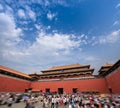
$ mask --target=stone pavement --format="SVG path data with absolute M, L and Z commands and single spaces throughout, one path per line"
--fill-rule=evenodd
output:
M 25 103 L 23 102 L 19 103 L 17 103 L 13 104 L 11 108 L 21 108 L 25 108 Z M 37 103 L 35 103 L 35 108 L 42 108 L 42 104 L 39 102 Z M 11 107 L 7 107 L 7 105 L 3 105 L 1 106 L 0 107 L 1 108 L 9 108 Z M 59 106 L 58 108 L 65 108 L 63 106 Z M 49 106 L 49 108 L 50 108 L 50 107 Z M 68 108 L 68 107 L 67 106 L 67 108 Z

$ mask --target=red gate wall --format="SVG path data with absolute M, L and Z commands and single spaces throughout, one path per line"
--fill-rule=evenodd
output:
M 67 93 L 71 93 L 73 92 L 72 89 L 74 88 L 78 88 L 79 93 L 81 91 L 98 91 L 102 93 L 107 93 L 109 92 L 107 86 L 105 79 L 106 78 L 100 78 L 102 79 L 98 79 L 82 80 L 78 80 L 64 81 L 60 81 L 52 82 L 54 81 L 48 82 L 34 82 L 31 84 L 31 88 L 39 90 L 43 90 L 41 91 L 45 92 L 46 88 L 50 88 L 50 91 L 53 92 L 58 91 L 58 88 L 63 88 L 63 91 Z
M 53 92 L 58 91 L 58 88 L 63 88 L 63 90 L 67 93 L 72 93 L 72 89 L 74 88 L 78 88 L 78 91 L 98 91 L 102 93 L 108 93 L 110 88 L 111 88 L 113 93 L 120 93 L 120 69 L 116 69 L 113 73 L 109 74 L 106 78 L 93 79 L 85 80 L 75 80 L 63 81 L 59 81 L 43 82 L 31 82 L 24 80 L 16 78 L 10 77 L 3 75 L 1 76 L 0 74 L 0 92 L 24 92 L 26 88 L 28 88 L 32 87 L 34 89 L 41 90 L 45 92 L 46 88 L 50 88 L 50 91 Z
M 109 89 L 112 89 L 112 92 L 116 94 L 118 94 L 119 93 L 120 95 L 120 69 L 116 69 L 115 71 L 107 76 L 106 79 L 108 86 Z
M 0 92 L 24 92 L 26 88 L 29 88 L 31 83 L 28 81 L 27 81 L 20 79 L 6 76 L 0 76 Z

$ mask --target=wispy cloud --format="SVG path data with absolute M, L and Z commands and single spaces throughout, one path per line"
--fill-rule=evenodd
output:
M 71 36 L 66 34 L 57 34 L 59 33 L 52 34 L 48 34 L 40 33 L 39 36 L 39 38 L 37 38 L 37 43 L 38 41 L 39 45 L 47 49 L 51 49 L 54 50 L 52 49 L 61 50 L 70 50 L 70 49 L 75 47 L 79 47 L 80 43 L 79 39 L 78 41 L 73 41 L 75 40 L 71 39 Z
M 0 10 L 3 10 L 3 7 L 0 3 Z
M 0 3 L 0 64 L 7 66 L 9 66 L 13 68 L 27 73 L 28 72 L 30 73 L 34 71 L 39 71 L 47 68 L 54 65 L 59 65 L 70 64 L 79 62 L 81 64 L 90 64 L 93 66 L 97 67 L 103 64 L 103 62 L 111 60 L 112 61 L 119 57 L 119 53 L 120 45 L 117 44 L 120 42 L 120 34 L 119 23 L 119 18 L 117 17 L 115 22 L 113 23 L 114 31 L 111 28 L 106 34 L 101 30 L 96 33 L 98 31 L 94 31 L 94 36 L 92 36 L 92 32 L 87 34 L 87 28 L 92 27 L 96 22 L 93 25 L 86 27 L 87 23 L 87 19 L 86 18 L 90 16 L 85 16 L 82 13 L 80 15 L 75 16 L 79 11 L 75 9 L 75 14 L 74 9 L 75 4 L 79 3 L 83 0 L 73 1 L 75 0 L 66 1 L 68 0 L 34 0 L 28 1 L 22 0 L 16 1 L 8 0 L 4 1 Z M 70 9 L 71 11 L 67 13 L 69 21 L 61 18 L 65 16 L 60 16 L 59 12 L 64 12 L 64 8 L 68 8 L 68 12 Z M 117 9 L 113 8 L 118 11 L 120 4 L 117 4 L 116 7 Z M 70 29 L 66 29 L 68 26 L 72 28 L 73 32 L 69 31 Z M 102 55 L 104 47 L 107 51 Z M 107 45 L 112 46 L 109 50 Z M 80 11 L 84 13 L 84 8 Z M 53 23 L 54 21 L 58 22 L 54 25 Z M 111 54 L 112 57 L 107 55 Z M 56 9 L 56 12 L 52 10 Z M 101 21 L 99 18 L 97 21 Z M 76 23 L 70 23 L 73 21 Z M 85 30 L 85 33 L 81 32 Z M 77 26 L 72 26 L 75 24 Z M 63 31 L 60 29 L 62 27 Z M 60 7 L 60 11 L 58 10 Z M 103 26 L 105 25 L 100 24 Z M 56 7 L 59 6 L 59 8 Z M 83 17 L 80 16 L 83 15 Z M 115 52 L 115 54 L 112 53 Z M 77 8 L 80 9 L 82 8 Z M 94 28 L 89 28 L 92 29 Z
M 51 26 L 47 26 L 47 29 L 51 29 Z
M 39 32 L 42 28 L 40 24 L 35 24 L 35 27 Z
M 119 21 L 115 21 L 113 24 L 113 26 L 119 25 Z
M 32 44 L 26 41 L 21 38 L 22 30 L 16 26 L 16 24 L 13 18 L 10 16 L 4 13 L 0 13 L 0 34 L 1 38 L 0 43 L 0 51 L 1 63 L 8 64 L 8 63 L 13 64 L 15 64 L 11 67 L 19 67 L 24 64 L 26 66 L 26 65 L 29 66 L 30 64 L 34 64 L 36 65 L 40 63 L 42 66 L 43 64 L 45 68 L 47 62 L 50 66 L 50 64 L 66 60 L 68 61 L 69 56 L 71 56 L 73 50 L 80 47 L 82 43 L 81 43 L 82 38 L 78 38 L 73 35 L 67 34 L 57 33 L 49 34 L 42 30 L 39 31 L 39 35 L 36 37 L 36 41 Z M 32 70 L 40 71 L 39 67 L 35 67 L 37 68 L 31 66 L 31 68 L 27 69 L 29 68 L 21 67 L 24 68 L 20 70 L 24 71 L 27 70 L 25 71 L 31 72 L 31 70 L 34 71 Z M 42 70 L 44 68 L 42 67 L 41 67 Z M 39 69 L 39 70 L 37 70 L 35 69 Z M 38 26 L 37 24 L 36 27 Z M 56 58 L 58 59 L 55 59 Z M 24 60 L 24 63 L 23 62 Z M 16 63 L 16 66 L 15 65 Z M 24 69 L 26 70 L 23 70 Z
M 52 0 L 53 3 L 59 5 L 66 7 L 70 4 L 65 1 L 67 0 Z
M 2 35 L 4 40 L 3 39 L 3 43 L 1 39 L 0 46 L 1 46 L 0 51 L 1 52 L 0 55 L 2 59 L 1 62 L 5 61 L 4 62 L 4 64 L 9 64 L 7 63 L 14 64 L 13 68 L 16 69 L 16 67 L 20 68 L 21 70 L 25 72 L 26 71 L 30 72 L 35 71 L 39 71 L 53 64 L 59 63 L 64 61 L 64 62 L 74 61 L 74 60 L 71 56 L 74 54 L 73 50 L 78 49 L 80 49 L 81 44 L 83 44 L 82 41 L 84 37 L 83 35 L 79 36 L 79 38 L 72 34 L 71 35 L 69 34 L 56 33 L 50 34 L 47 33 L 43 30 L 39 31 L 39 35 L 36 38 L 36 40 L 32 45 L 28 42 L 21 39 L 20 37 L 22 30 L 19 28 L 16 29 L 16 25 L 14 19 L 13 19 L 9 16 L 3 13 L 1 14 L 0 15 L 0 25 L 2 25 L 1 28 L 2 28 L 4 24 L 4 30 L 1 29 L 0 33 L 1 33 L 0 35 Z M 9 34 L 4 34 L 4 32 L 6 32 Z M 30 64 L 34 64 L 36 66 L 34 66 Z M 26 66 L 24 68 L 23 64 L 24 65 Z M 22 46 L 22 47 L 20 46 L 21 44 Z M 5 26 L 8 25 L 10 26 Z M 20 41 L 15 41 L 18 40 Z M 42 67 L 39 66 L 41 65 Z M 22 68 L 19 67 L 21 67 L 22 65 Z M 12 35 L 9 35 L 10 34 Z M 23 62 L 24 60 L 24 63 Z
M 20 9 L 18 11 L 18 16 L 21 18 L 26 18 L 26 16 L 24 10 Z
M 99 59 L 94 56 L 87 56 L 86 58 L 85 56 L 85 61 L 90 62 L 94 62 L 98 60 Z
M 107 35 L 103 36 L 102 35 L 99 39 L 99 43 L 101 44 L 110 43 L 116 43 L 114 42 L 119 41 L 120 37 L 120 30 L 115 30 L 117 31 L 114 31 Z
M 36 20 L 36 16 L 35 12 L 34 12 L 29 8 L 31 7 L 26 6 L 26 12 L 29 17 L 33 20 L 35 21 Z
M 116 8 L 119 8 L 120 7 L 120 3 L 116 5 Z
M 62 63 L 67 64 L 71 63 L 75 63 L 78 61 L 84 61 L 84 63 L 89 63 L 95 66 L 103 63 L 100 59 L 94 55 L 91 55 L 86 53 L 84 54 L 81 49 L 82 49 L 81 45 L 87 45 L 91 43 L 93 44 L 96 40 L 98 43 L 96 44 L 99 44 L 114 43 L 120 39 L 120 30 L 116 30 L 111 32 L 111 33 L 101 36 L 97 38 L 94 37 L 90 39 L 88 35 L 83 34 L 79 36 L 77 36 L 73 34 L 68 34 L 58 33 L 57 31 L 52 33 L 53 34 L 48 33 L 42 28 L 40 24 L 35 24 L 38 34 L 35 40 L 32 45 L 31 43 L 21 38 L 22 30 L 21 28 L 18 28 L 13 17 L 12 16 L 5 13 L 0 13 L 0 34 L 1 38 L 0 43 L 0 51 L 1 63 L 12 65 L 12 66 L 15 70 L 17 66 L 21 71 L 32 73 L 30 72 L 35 71 L 39 71 L 53 65 L 63 65 Z
M 112 31 L 109 33 L 108 33 L 101 35 L 97 37 L 98 36 L 92 36 L 91 39 L 88 39 L 88 44 L 91 44 L 93 46 L 103 44 L 113 44 L 120 41 L 120 29 Z
M 56 17 L 55 16 L 58 14 L 49 12 L 47 14 L 47 18 L 50 20 L 54 20 L 52 19 Z
M 13 16 L 14 11 L 13 11 L 12 7 L 8 6 L 8 5 L 5 6 L 6 10 L 5 8 L 6 15 L 7 13 L 8 15 Z

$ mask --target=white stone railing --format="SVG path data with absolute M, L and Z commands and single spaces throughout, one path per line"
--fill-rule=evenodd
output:
M 62 80 L 74 80 L 87 79 L 94 78 L 94 76 L 89 76 L 87 77 L 83 77 L 71 78 L 65 78 Z
M 42 82 L 53 81 L 60 81 L 60 79 L 42 79 L 37 81 Z
M 81 77 L 69 78 L 56 79 L 42 79 L 37 81 L 41 82 L 54 81 L 69 80 L 75 80 L 88 79 L 92 79 L 96 77 L 92 76 L 87 76 L 89 77 L 85 76 L 87 77 Z

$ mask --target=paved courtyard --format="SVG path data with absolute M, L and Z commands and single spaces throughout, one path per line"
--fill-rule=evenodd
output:
M 13 104 L 11 108 L 25 108 L 25 103 L 23 102 L 19 103 L 17 103 Z M 42 108 L 42 104 L 39 102 L 37 103 L 35 103 L 35 108 Z M 3 105 L 1 106 L 0 107 L 1 108 L 10 108 L 6 106 L 8 105 Z M 58 108 L 65 108 L 62 106 L 60 107 Z M 49 106 L 49 108 L 50 108 L 50 107 Z M 67 108 L 68 108 L 68 107 L 67 106 Z

